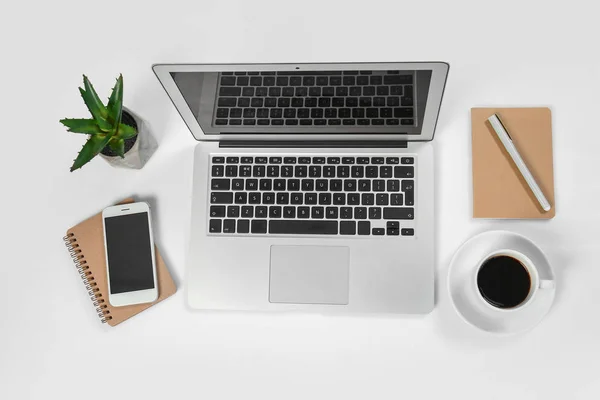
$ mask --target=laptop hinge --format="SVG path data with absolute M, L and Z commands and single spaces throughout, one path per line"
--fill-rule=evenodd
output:
M 408 148 L 408 142 L 399 140 L 372 141 L 362 140 L 345 141 L 323 140 L 308 140 L 286 141 L 260 140 L 245 141 L 243 140 L 223 140 L 219 142 L 219 147 L 224 148 L 310 148 Z

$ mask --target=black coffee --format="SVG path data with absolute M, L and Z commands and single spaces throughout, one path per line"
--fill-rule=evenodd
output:
M 486 301 L 496 307 L 506 309 L 516 307 L 525 301 L 529 294 L 531 287 L 531 278 L 526 268 L 521 262 L 514 258 L 507 256 L 501 255 L 490 258 L 483 263 L 479 270 L 477 277 L 477 284 L 479 291 Z

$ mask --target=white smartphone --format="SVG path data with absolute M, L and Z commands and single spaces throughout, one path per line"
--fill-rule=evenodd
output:
M 114 307 L 153 302 L 158 298 L 158 292 L 153 235 L 150 214 L 150 209 L 147 203 L 139 202 L 108 207 L 102 212 L 105 249 L 107 264 L 107 275 L 109 302 Z

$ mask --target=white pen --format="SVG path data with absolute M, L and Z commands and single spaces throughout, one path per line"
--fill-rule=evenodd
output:
M 511 157 L 517 167 L 544 211 L 546 212 L 550 210 L 551 206 L 523 160 L 515 147 L 509 134 L 497 114 L 494 114 L 488 118 L 488 120 L 495 131 L 498 137 Z

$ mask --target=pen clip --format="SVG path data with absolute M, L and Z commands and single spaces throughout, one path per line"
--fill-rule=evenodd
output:
M 512 142 L 512 137 L 511 137 L 509 132 L 506 128 L 506 127 L 502 121 L 500 117 L 497 113 L 493 114 L 495 115 L 499 122 L 502 126 L 507 135 Z

